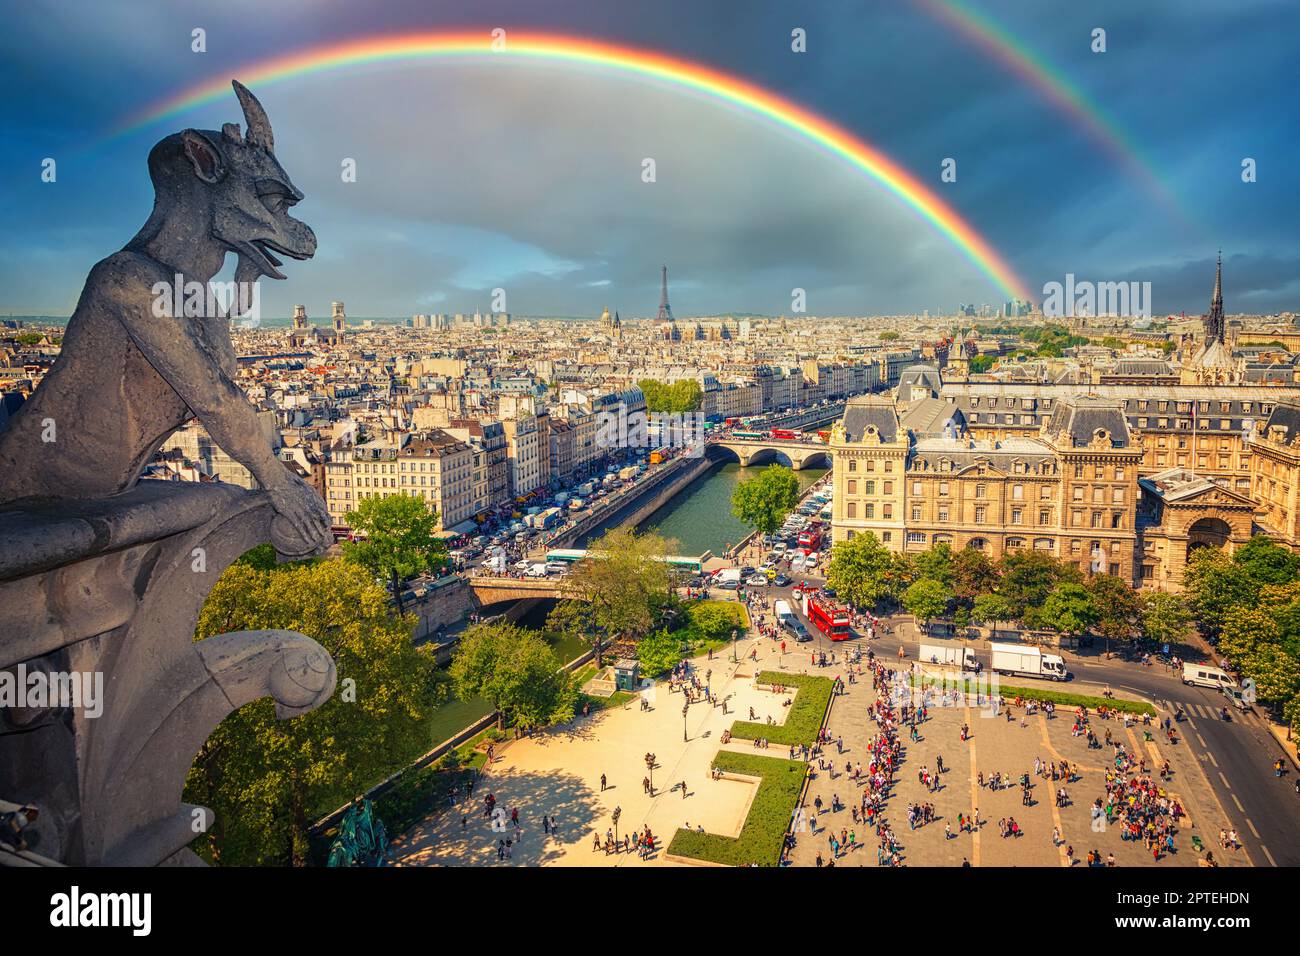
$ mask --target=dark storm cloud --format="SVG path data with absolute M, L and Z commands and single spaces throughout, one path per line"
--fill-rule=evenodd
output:
M 70 309 L 88 265 L 128 239 L 146 215 L 151 193 L 142 161 L 152 140 L 168 130 L 102 144 L 100 134 L 123 114 L 246 61 L 343 38 L 414 28 L 538 28 L 658 49 L 733 72 L 820 113 L 884 150 L 934 189 L 991 241 L 1034 288 L 1069 271 L 1101 280 L 1151 279 L 1159 310 L 1199 312 L 1209 292 L 1205 266 L 1218 246 L 1230 250 L 1230 298 L 1240 309 L 1295 308 L 1300 196 L 1293 160 L 1300 137 L 1294 117 L 1292 66 L 1300 9 L 1282 0 L 1059 3 L 968 2 L 998 21 L 1104 110 L 1106 121 L 1170 187 L 1192 224 L 1177 223 L 1112 155 L 1012 72 L 913 2 L 824 2 L 801 9 L 777 0 L 736 4 L 675 0 L 653 4 L 485 2 L 175 2 L 170 4 L 53 2 L 12 11 L 0 47 L 11 74 L 0 138 L 0 205 L 11 228 L 0 236 L 0 309 Z M 659 262 L 668 260 L 682 313 L 732 310 L 784 311 L 794 285 L 808 289 L 812 311 L 863 312 L 949 308 L 958 301 L 999 302 L 1001 294 L 914 213 L 844 165 L 770 127 L 688 96 L 598 73 L 538 70 L 523 77 L 417 65 L 309 76 L 263 90 L 294 175 L 309 195 L 301 210 L 321 237 L 321 255 L 266 291 L 272 309 L 345 297 L 357 315 L 486 308 L 486 289 L 505 284 L 517 311 L 590 314 L 607 303 L 629 314 L 654 310 Z M 343 154 L 357 158 L 363 175 L 354 190 L 339 188 L 336 165 Z M 649 190 L 635 176 L 644 155 L 659 160 L 660 181 Z M 49 155 L 61 160 L 57 187 L 38 182 L 39 161 Z M 238 118 L 232 102 L 189 119 L 206 124 Z M 1086 43 L 1094 25 L 1108 29 L 1108 53 L 1092 55 Z M 789 32 L 795 25 L 808 30 L 808 54 L 789 53 Z M 189 32 L 196 25 L 208 30 L 208 54 L 190 53 Z M 958 182 L 939 184 L 939 162 L 958 159 Z M 1241 158 L 1258 161 L 1259 182 L 1241 183 Z

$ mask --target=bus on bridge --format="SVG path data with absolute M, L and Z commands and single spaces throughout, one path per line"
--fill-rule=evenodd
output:
M 673 567 L 685 569 L 697 574 L 702 574 L 704 562 L 711 556 L 707 553 L 700 556 L 682 556 L 670 555 L 665 557 L 665 562 Z M 583 560 L 592 553 L 585 549 L 555 549 L 547 552 L 545 561 L 574 564 Z

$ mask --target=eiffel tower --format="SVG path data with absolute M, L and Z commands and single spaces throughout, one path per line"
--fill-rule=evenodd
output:
M 667 271 L 666 264 L 662 268 L 662 278 L 661 297 L 657 319 L 658 322 L 675 322 L 668 299 Z

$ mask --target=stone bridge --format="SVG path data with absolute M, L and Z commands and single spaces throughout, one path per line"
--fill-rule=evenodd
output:
M 830 467 L 831 461 L 830 450 L 825 444 L 811 442 L 768 440 L 739 440 L 723 438 L 710 443 L 709 448 L 714 457 L 720 457 L 719 450 L 736 458 L 742 466 L 789 462 L 791 468 L 795 470 L 818 466 Z
M 485 606 L 501 602 L 525 600 L 537 598 L 561 598 L 560 581 L 554 578 L 518 578 L 487 575 L 474 575 L 467 578 L 470 589 L 481 605 Z

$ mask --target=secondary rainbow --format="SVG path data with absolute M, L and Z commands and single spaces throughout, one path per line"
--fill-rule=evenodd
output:
M 937 196 L 881 151 L 826 119 L 745 80 L 707 67 L 642 49 L 562 35 L 508 31 L 500 49 L 494 49 L 491 31 L 439 33 L 389 35 L 330 44 L 244 65 L 177 94 L 127 119 L 112 132 L 114 137 L 127 135 L 230 96 L 231 75 L 255 90 L 285 80 L 365 64 L 437 58 L 499 58 L 503 61 L 551 62 L 608 69 L 700 94 L 771 122 L 802 137 L 860 169 L 916 211 L 950 241 L 1009 298 L 1031 299 L 1028 286 L 982 235 Z
M 986 13 L 961 0 L 915 0 L 921 7 L 983 49 L 1045 99 L 1071 118 L 1081 130 L 1139 180 L 1153 197 L 1180 218 L 1187 219 L 1187 214 L 1153 165 L 1121 130 L 1119 124 L 1072 82 L 1059 68 L 1055 68 L 1024 41 L 1017 37 Z M 1081 47 L 1090 37 L 1081 36 L 1078 41 Z

